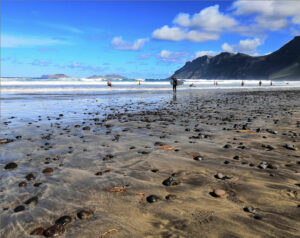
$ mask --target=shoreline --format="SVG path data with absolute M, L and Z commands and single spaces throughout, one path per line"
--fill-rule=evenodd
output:
M 62 104 L 54 110 L 51 106 L 38 112 L 24 121 L 20 127 L 14 127 L 14 121 L 21 118 L 11 118 L 12 124 L 4 125 L 2 120 L 1 139 L 10 137 L 14 141 L 0 145 L 1 171 L 0 216 L 1 222 L 0 235 L 4 237 L 33 237 L 28 234 L 38 227 L 47 228 L 53 224 L 55 220 L 64 215 L 70 216 L 72 220 L 65 228 L 64 237 L 98 237 L 105 232 L 114 229 L 118 230 L 111 237 L 290 237 L 295 237 L 299 234 L 300 214 L 299 186 L 300 160 L 299 146 L 300 130 L 300 88 L 273 90 L 234 90 L 179 92 L 176 98 L 169 94 L 164 93 L 144 94 L 139 97 L 122 102 L 117 98 L 92 99 L 85 104 L 81 104 L 80 97 L 73 97 L 74 104 Z M 93 215 L 86 219 L 80 219 L 78 214 L 82 209 L 91 210 Z M 38 196 L 38 202 L 33 205 L 24 205 L 24 201 L 34 196 Z M 10 171 L 3 169 L 8 162 L 15 162 L 19 167 Z M 162 183 L 170 177 L 179 184 L 167 187 Z M 151 195 L 157 196 L 152 204 L 142 199 Z M 112 188 L 125 186 L 123 192 L 110 192 Z M 28 181 L 24 178 L 30 173 L 36 176 L 34 180 Z M 223 190 L 226 194 L 216 197 L 216 189 Z M 16 206 L 24 206 L 24 211 L 14 212 Z M 19 188 L 18 183 L 25 181 L 28 186 Z M 294 145 L 296 150 L 286 148 L 286 144 Z M 243 210 L 250 206 L 254 209 L 250 213 Z M 44 168 L 53 168 L 52 172 L 44 173 Z M 61 107 L 69 106 L 66 111 L 59 113 Z

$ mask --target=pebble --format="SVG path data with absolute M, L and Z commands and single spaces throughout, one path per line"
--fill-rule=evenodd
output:
M 292 150 L 296 150 L 295 146 L 291 144 L 286 144 L 283 146 L 287 149 Z
M 180 182 L 176 180 L 175 181 L 173 177 L 170 177 L 168 178 L 162 182 L 163 185 L 168 186 L 173 186 L 181 184 L 180 183 Z
M 159 171 L 159 169 L 152 169 L 151 171 L 155 173 Z
M 4 168 L 4 169 L 8 170 L 12 170 L 17 168 L 19 166 L 15 163 L 13 162 L 9 162 L 11 163 L 6 164 Z
M 68 224 L 72 221 L 72 218 L 69 216 L 66 215 L 61 217 L 55 221 L 55 224 L 63 225 L 64 226 Z
M 238 157 L 237 155 L 232 158 L 235 160 L 239 160 L 239 155 Z
M 36 196 L 32 197 L 24 202 L 26 205 L 35 206 L 38 202 L 38 198 L 39 197 Z
M 54 169 L 49 167 L 47 168 L 46 168 L 42 171 L 44 174 L 48 174 L 53 173 Z
M 154 195 L 151 195 L 146 198 L 146 199 L 149 203 L 153 203 L 158 201 L 160 198 L 158 196 Z
M 261 169 L 266 169 L 268 167 L 268 163 L 264 161 L 260 163 L 258 167 Z
M 196 156 L 192 158 L 194 159 L 192 160 L 200 161 L 204 159 L 200 156 Z
M 88 126 L 84 127 L 83 126 L 82 130 L 90 130 L 90 127 Z
M 268 166 L 267 167 L 271 169 L 278 169 L 281 167 L 277 164 L 268 164 Z
M 172 194 L 168 194 L 165 198 L 168 200 L 174 200 L 178 197 L 176 195 Z
M 222 147 L 227 149 L 229 148 L 231 148 L 233 147 L 229 144 L 227 144 Z
M 89 218 L 93 216 L 93 212 L 90 210 L 82 210 L 77 213 L 78 218 L 84 220 Z
M 28 184 L 24 181 L 21 182 L 17 185 L 20 187 L 26 187 L 27 185 Z
M 227 194 L 225 190 L 219 189 L 215 189 L 213 192 L 213 194 L 217 197 L 223 197 Z
M 35 176 L 31 173 L 27 175 L 26 176 L 25 178 L 29 181 L 31 181 L 35 179 Z
M 43 229 L 45 228 L 39 227 L 37 228 L 35 228 L 32 232 L 31 230 L 30 235 L 37 235 L 42 236 L 43 235 L 45 230 Z
M 44 231 L 44 236 L 49 237 L 55 237 L 60 236 L 65 232 L 65 228 L 61 225 L 60 224 L 56 224 L 48 228 Z
M 218 179 L 223 179 L 224 177 L 225 176 L 221 173 L 218 173 L 214 176 Z
M 15 209 L 14 207 L 14 212 L 17 212 L 15 213 L 25 210 L 25 207 L 22 205 L 17 206 Z
M 250 213 L 254 212 L 254 208 L 251 206 L 246 206 L 246 208 L 245 206 L 243 210 L 246 212 L 250 212 Z

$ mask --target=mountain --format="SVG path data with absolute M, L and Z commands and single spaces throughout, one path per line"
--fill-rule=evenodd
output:
M 65 74 L 56 74 L 52 75 L 42 75 L 41 78 L 44 79 L 51 79 L 62 78 L 66 78 L 70 77 L 65 75 Z
M 126 79 L 128 78 L 120 75 L 115 74 L 111 74 L 109 75 L 102 76 L 100 75 L 94 75 L 87 77 L 90 79 L 102 78 L 107 79 Z
M 235 54 L 224 52 L 213 57 L 211 56 L 205 56 L 199 57 L 192 61 L 187 62 L 184 66 L 176 71 L 173 76 L 183 79 L 197 79 L 201 78 L 208 79 L 279 79 L 300 79 L 300 36 L 297 36 L 278 50 L 270 54 L 262 56 L 255 57 L 240 53 Z

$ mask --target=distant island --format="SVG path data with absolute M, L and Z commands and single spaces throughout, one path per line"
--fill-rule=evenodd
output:
M 270 54 L 262 56 L 255 57 L 240 53 L 233 53 L 223 52 L 213 57 L 205 55 L 197 58 L 191 62 L 187 62 L 183 67 L 179 69 L 172 75 L 180 79 L 197 79 L 201 78 L 206 79 L 270 79 L 274 80 L 279 79 L 288 79 L 293 80 L 300 79 L 300 36 L 297 36 L 278 50 Z
M 54 74 L 52 75 L 42 75 L 41 78 L 44 79 L 49 79 L 64 78 L 68 78 L 70 77 L 64 74 Z
M 101 78 L 106 79 L 110 79 L 108 78 L 113 79 L 111 78 L 116 79 L 126 79 L 128 78 L 120 75 L 114 74 L 109 74 L 104 76 L 98 75 L 93 75 L 87 78 L 92 79 Z

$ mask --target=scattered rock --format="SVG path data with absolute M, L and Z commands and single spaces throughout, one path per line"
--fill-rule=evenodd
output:
M 195 156 L 194 155 L 193 160 L 200 161 L 204 159 L 200 156 L 200 155 L 199 156 Z
M 257 166 L 261 169 L 266 169 L 268 167 L 268 163 L 264 161 L 262 162 Z
M 172 194 L 168 194 L 165 198 L 168 200 L 174 200 L 178 197 L 176 195 Z
M 45 174 L 49 174 L 53 173 L 54 169 L 49 167 L 47 168 L 45 168 L 42 172 Z
M 239 160 L 240 158 L 240 157 L 236 155 L 236 156 L 233 157 L 234 160 Z
M 247 206 L 242 209 L 246 212 L 253 213 L 254 212 L 254 208 L 251 206 Z
M 69 216 L 66 215 L 61 217 L 55 221 L 55 224 L 64 226 L 70 223 L 71 221 L 72 223 L 72 218 Z
M 294 145 L 290 144 L 286 144 L 283 146 L 287 149 L 292 150 L 297 150 Z
M 26 205 L 35 206 L 38 202 L 38 198 L 39 197 L 36 196 L 32 197 L 24 202 Z
M 89 218 L 93 216 L 94 212 L 93 214 L 93 211 L 89 210 L 82 210 L 77 213 L 78 218 L 84 220 Z
M 28 184 L 24 181 L 21 182 L 17 185 L 20 187 L 26 187 L 27 185 Z
M 215 178 L 219 179 L 223 179 L 224 177 L 225 176 L 221 173 L 217 173 L 215 176 Z
M 155 173 L 159 171 L 159 169 L 153 169 L 150 171 Z
M 31 173 L 28 174 L 28 176 L 27 174 L 25 178 L 29 181 L 31 181 L 35 179 L 36 177 Z
M 17 168 L 19 166 L 15 163 L 13 162 L 9 162 L 11 163 L 6 164 L 4 168 L 4 169 L 8 170 L 12 170 Z
M 14 207 L 14 212 L 18 213 L 16 212 L 20 212 L 26 209 L 25 208 L 23 205 L 20 205 L 18 206 L 15 208 Z
M 228 149 L 231 148 L 233 147 L 229 144 L 227 144 L 222 147 Z
M 30 235 L 37 235 L 42 236 L 43 235 L 45 230 L 44 229 L 43 227 L 37 227 L 39 228 L 35 228 L 32 232 L 31 230 Z
M 65 228 L 61 225 L 60 224 L 56 224 L 48 228 L 44 231 L 44 236 L 49 237 L 55 237 L 60 236 L 65 232 Z
M 90 130 L 90 127 L 88 126 L 86 126 L 81 129 L 83 130 Z
M 170 177 L 168 178 L 162 182 L 163 185 L 168 186 L 173 186 L 181 184 L 180 183 L 180 182 L 176 180 L 172 177 Z
M 223 197 L 227 195 L 225 194 L 227 194 L 225 190 L 220 189 L 216 189 L 213 191 L 213 195 L 216 197 Z
M 154 195 L 151 195 L 146 198 L 146 199 L 149 203 L 153 203 L 158 201 L 160 198 L 158 196 Z
M 10 143 L 14 141 L 13 139 L 0 139 L 0 144 L 5 144 Z

